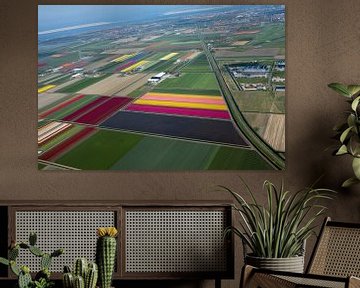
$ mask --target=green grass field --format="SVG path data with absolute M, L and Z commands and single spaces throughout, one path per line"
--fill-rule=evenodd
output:
M 170 59 L 172 60 L 164 61 L 160 61 L 157 63 L 144 70 L 144 71 L 149 72 L 149 71 L 160 72 L 166 72 L 170 70 L 175 64 L 174 65 L 174 60 Z
M 258 77 L 254 78 L 235 78 L 236 80 L 239 84 L 242 83 L 261 83 L 266 84 L 268 82 L 268 78 Z
M 185 141 L 166 138 L 154 137 L 145 137 L 127 154 L 116 163 L 111 169 L 114 170 L 193 170 L 200 170 L 205 169 L 209 166 L 219 147 L 215 145 L 196 143 Z
M 169 78 L 161 82 L 157 87 L 159 89 L 163 88 L 168 89 L 170 88 L 175 89 L 183 89 L 185 88 L 191 90 L 215 90 L 219 88 L 216 77 L 213 73 L 206 73 L 202 74 L 198 73 L 185 73 L 175 78 Z
M 263 170 L 271 168 L 262 160 L 256 152 L 242 148 L 228 147 L 214 144 L 188 141 L 162 137 L 148 136 L 124 132 L 105 130 L 99 130 L 98 132 L 82 142 L 55 161 L 56 163 L 80 169 L 91 170 L 203 170 L 214 170 L 259 169 Z
M 202 90 L 196 89 L 198 90 L 184 89 L 170 89 L 172 88 L 165 89 L 156 87 L 151 92 L 167 93 L 184 94 L 206 95 L 213 96 L 221 96 L 221 92 L 218 90 Z
M 255 37 L 251 43 L 248 43 L 254 46 L 261 46 L 265 48 L 284 48 L 285 46 L 285 25 L 282 23 L 277 23 L 275 24 L 269 24 L 262 28 L 261 32 L 257 33 Z
M 221 147 L 216 155 L 214 159 L 208 168 L 210 170 L 250 170 L 254 169 L 259 170 L 272 170 L 273 168 L 254 151 L 250 150 L 228 147 Z
M 181 72 L 204 73 L 212 72 L 211 68 L 209 64 L 205 54 L 201 54 L 192 61 L 182 69 L 181 68 Z
M 144 137 L 139 135 L 127 133 L 110 131 L 108 130 L 99 130 L 99 131 L 79 144 L 64 155 L 56 160 L 57 163 L 76 168 L 86 170 L 107 170 L 110 168 L 122 157 L 140 141 Z
M 233 94 L 233 96 L 239 108 L 242 112 L 273 112 L 271 111 L 274 101 L 275 101 L 274 96 L 270 91 L 245 91 L 243 92 L 239 92 L 235 94 Z
M 56 92 L 63 93 L 75 93 L 84 88 L 102 80 L 107 77 L 111 75 L 112 74 L 106 74 L 99 77 L 89 78 L 85 78 L 71 85 L 65 87 Z

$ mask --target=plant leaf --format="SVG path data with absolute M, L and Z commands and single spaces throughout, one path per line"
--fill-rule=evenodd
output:
M 350 98 L 351 96 L 348 90 L 348 87 L 346 85 L 339 83 L 332 83 L 327 86 L 343 96 Z
M 335 155 L 343 155 L 348 153 L 348 149 L 347 149 L 346 145 L 342 145 L 337 151 Z
M 343 188 L 347 188 L 353 185 L 358 184 L 360 183 L 360 180 L 355 177 L 351 177 L 353 178 L 350 178 L 343 182 L 342 186 Z
M 343 144 L 346 139 L 349 133 L 353 127 L 351 127 L 353 126 L 349 127 L 343 131 L 340 137 L 341 144 L 342 142 Z
M 356 97 L 352 102 L 351 107 L 353 111 L 357 111 L 356 110 L 359 104 L 360 98 L 360 96 Z
M 354 173 L 356 177 L 356 178 L 360 180 L 360 158 L 354 157 L 352 164 L 352 166 Z
M 360 85 L 348 85 L 347 88 L 348 91 L 351 96 L 354 96 L 360 92 Z

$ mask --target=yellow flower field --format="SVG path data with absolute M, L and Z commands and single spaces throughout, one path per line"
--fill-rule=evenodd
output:
M 159 59 L 162 60 L 168 60 L 177 55 L 179 53 L 174 52 L 172 53 L 170 53 Z
M 56 85 L 52 85 L 51 84 L 44 86 L 40 88 L 38 88 L 38 94 L 43 93 L 55 87 L 56 87 Z

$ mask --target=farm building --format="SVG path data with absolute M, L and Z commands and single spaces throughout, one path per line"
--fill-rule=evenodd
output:
M 270 67 L 267 65 L 261 64 L 254 62 L 250 62 L 252 63 L 242 63 L 231 65 L 228 66 L 229 70 L 233 75 L 234 77 L 249 78 L 267 78 L 269 75 Z
M 161 72 L 157 74 L 148 79 L 148 82 L 151 83 L 157 83 L 163 79 L 166 74 L 165 72 Z
M 279 61 L 278 60 L 275 64 L 275 68 L 274 66 L 275 71 L 285 71 L 285 61 L 283 60 Z

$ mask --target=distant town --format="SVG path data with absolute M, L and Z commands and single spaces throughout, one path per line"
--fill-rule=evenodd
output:
M 157 19 L 143 19 L 121 23 L 102 23 L 62 29 L 55 29 L 39 33 L 38 50 L 38 166 L 41 170 L 256 170 L 285 169 L 285 9 L 283 5 L 223 5 L 197 9 L 176 10 L 175 8 Z

